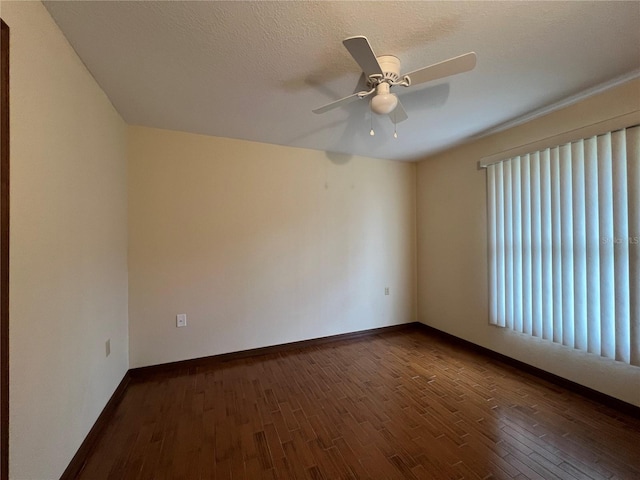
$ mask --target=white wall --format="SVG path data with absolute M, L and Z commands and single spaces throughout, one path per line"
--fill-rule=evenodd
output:
M 356 157 L 330 160 L 324 152 L 138 127 L 129 127 L 129 302 L 131 368 L 415 321 L 415 165 Z M 188 314 L 188 327 L 176 329 L 175 314 Z M 390 296 L 384 296 L 384 287 L 390 287 Z
M 476 169 L 479 158 L 557 134 L 640 109 L 640 81 L 636 80 L 612 90 L 528 123 L 460 147 L 418 163 L 417 209 L 418 257 L 418 317 L 421 322 L 462 338 L 625 401 L 640 406 L 640 369 L 554 344 L 488 325 L 488 289 L 486 225 L 486 171 Z
M 43 7 L 39 2 L 4 2 L 1 14 L 11 29 L 11 146 L 10 371 L 10 477 L 16 479 L 49 479 L 59 478 L 128 368 L 126 220 L 126 126 Z M 104 342 L 111 338 L 111 355 L 106 358 Z

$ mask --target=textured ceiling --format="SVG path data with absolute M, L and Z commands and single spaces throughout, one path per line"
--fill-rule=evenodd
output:
M 471 138 L 509 120 L 640 68 L 640 2 L 251 2 L 95 2 L 45 2 L 46 7 L 123 118 L 132 124 L 388 159 L 415 160 Z M 366 35 L 377 55 L 392 54 L 401 58 L 403 73 L 471 51 L 478 53 L 477 69 L 447 79 L 406 89 L 395 87 L 410 119 L 398 125 L 398 139 L 393 139 L 393 127 L 388 117 L 372 117 L 376 136 L 369 136 L 371 117 L 366 100 L 318 116 L 310 110 L 355 92 L 361 70 L 342 45 L 342 39 L 355 35 Z

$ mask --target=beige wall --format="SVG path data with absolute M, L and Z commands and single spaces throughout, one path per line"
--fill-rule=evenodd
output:
M 129 127 L 129 302 L 131 368 L 135 367 L 241 350 L 415 321 L 415 164 L 360 158 L 329 158 L 323 152 L 138 127 Z M 188 327 L 175 328 L 175 314 L 188 314 Z M 390 296 L 384 296 L 384 287 L 390 287 Z
M 488 326 L 487 252 L 486 233 L 486 171 L 477 169 L 477 163 L 482 157 L 553 135 L 640 109 L 640 81 L 636 80 L 612 90 L 528 123 L 457 148 L 419 163 L 417 195 L 418 317 L 421 322 L 636 405 L 640 405 L 640 369 L 550 343 L 532 339 L 508 330 Z
M 126 126 L 65 39 L 40 2 L 4 2 L 1 14 L 11 29 L 11 150 L 10 367 L 10 477 L 16 479 L 49 479 L 59 478 L 128 368 L 126 220 Z M 111 355 L 106 358 L 104 342 L 111 338 Z

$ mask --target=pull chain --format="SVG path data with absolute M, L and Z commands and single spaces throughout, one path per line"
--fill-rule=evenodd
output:
M 396 114 L 396 113 L 394 109 L 394 135 L 393 135 L 396 140 L 398 138 L 397 131 Z

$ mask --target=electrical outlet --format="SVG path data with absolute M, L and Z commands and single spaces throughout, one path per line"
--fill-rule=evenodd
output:
M 107 339 L 105 343 L 105 350 L 106 356 L 107 358 L 110 354 L 111 350 L 110 343 L 110 339 Z
M 390 293 L 390 289 L 389 287 L 385 287 L 385 295 L 389 295 Z
M 185 314 L 178 314 L 176 317 L 176 327 L 185 327 L 187 324 L 187 315 Z

